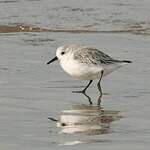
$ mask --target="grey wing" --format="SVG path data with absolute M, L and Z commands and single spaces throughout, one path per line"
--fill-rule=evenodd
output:
M 102 64 L 112 64 L 120 61 L 118 60 L 116 60 L 112 58 L 106 54 L 96 49 L 92 48 L 86 48 L 88 47 L 84 48 L 83 48 L 79 50 L 75 51 L 74 55 L 74 59 L 75 59 L 82 63 L 91 64 L 97 64 L 95 65 Z

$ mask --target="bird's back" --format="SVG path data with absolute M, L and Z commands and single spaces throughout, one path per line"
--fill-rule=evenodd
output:
M 83 63 L 89 65 L 103 65 L 103 64 L 107 65 L 121 62 L 122 61 L 116 60 L 114 59 L 101 51 L 100 51 L 97 49 L 89 47 L 83 47 L 85 46 L 81 47 L 74 51 L 74 59 L 80 62 L 81 63 Z

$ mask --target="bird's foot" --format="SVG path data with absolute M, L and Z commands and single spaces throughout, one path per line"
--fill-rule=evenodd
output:
M 80 93 L 85 94 L 85 90 L 81 90 L 83 91 L 72 91 L 72 93 Z

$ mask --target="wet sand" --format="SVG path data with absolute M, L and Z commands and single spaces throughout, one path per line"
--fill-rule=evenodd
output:
M 15 24 L 17 25 L 0 25 L 0 33 L 4 33 L 17 32 L 52 32 L 69 33 L 109 33 L 107 34 L 112 33 L 119 33 L 117 34 L 125 33 L 140 34 L 149 35 L 149 33 L 147 31 L 150 29 L 144 28 L 144 29 L 140 27 L 136 27 L 136 26 L 133 28 L 126 29 L 112 30 L 99 30 L 83 29 L 59 29 L 61 28 L 51 29 L 38 27 L 31 25 L 19 24 Z
M 146 34 L 135 34 L 132 32 L 125 32 L 119 33 L 115 32 L 103 33 L 92 32 L 88 33 L 54 32 L 16 32 L 0 33 L 0 73 L 1 77 L 0 82 L 0 134 L 0 147 L 7 150 L 26 149 L 42 149 L 46 150 L 51 149 L 108 149 L 148 149 L 150 145 L 149 143 L 150 133 L 150 120 L 149 122 L 150 112 L 149 106 L 150 86 L 149 77 L 150 71 L 149 67 L 150 61 L 149 57 L 150 55 L 149 46 L 150 48 L 149 30 L 145 30 Z M 46 62 L 55 55 L 55 51 L 57 47 L 67 43 L 72 43 L 93 46 L 102 50 L 112 56 L 119 59 L 128 59 L 133 61 L 133 63 L 122 68 L 102 79 L 102 86 L 104 94 L 101 109 L 96 106 L 98 95 L 96 80 L 88 90 L 87 93 L 92 99 L 94 105 L 90 106 L 87 98 L 82 94 L 71 93 L 72 91 L 82 89 L 86 83 L 72 78 L 62 71 L 58 63 L 47 66 Z M 32 20 L 31 17 L 35 11 L 40 14 L 42 9 L 44 16 L 46 3 L 40 1 L 21 1 L 1 2 L 0 7 L 10 7 L 12 5 L 18 7 L 23 5 L 33 7 L 34 2 L 34 11 L 25 12 L 23 24 L 30 24 L 35 27 L 43 29 L 61 29 L 57 26 L 53 27 L 55 20 L 55 16 L 51 21 L 51 25 L 46 21 L 44 25 L 45 16 L 40 23 L 34 23 L 38 20 Z M 90 12 L 91 16 L 94 16 L 95 9 L 93 10 L 81 5 L 82 7 L 77 6 L 73 0 L 69 3 L 63 3 L 60 8 L 53 2 L 48 13 L 52 12 L 55 14 L 57 10 L 60 14 L 61 10 L 67 16 L 66 11 L 77 13 L 82 18 L 87 17 L 82 14 Z M 125 9 L 121 12 L 125 14 L 127 8 L 137 6 L 136 9 L 143 7 L 147 8 L 148 1 L 144 1 L 142 6 L 136 0 L 135 3 L 116 3 L 112 5 L 103 2 L 103 5 L 113 6 L 112 12 L 120 6 Z M 19 20 L 18 24 L 22 24 L 20 15 L 13 20 L 13 16 L 18 13 L 14 10 L 11 16 L 8 10 L 3 16 L 5 19 L 0 18 L 1 25 L 10 26 L 14 20 L 15 24 Z M 75 27 L 71 27 L 71 21 L 64 18 L 67 23 L 66 28 L 60 23 L 62 29 L 71 29 L 78 30 L 78 22 L 76 22 Z M 112 31 L 114 26 L 109 24 L 109 30 L 106 26 L 105 30 L 91 27 L 88 29 L 83 27 L 82 30 L 87 30 Z M 140 23 L 144 18 L 143 16 L 147 9 L 135 22 Z M 85 20 L 80 21 L 81 26 L 89 24 Z M 38 11 L 36 7 L 42 4 Z M 26 8 L 17 10 L 21 12 Z M 93 23 L 93 18 L 91 18 L 90 23 Z M 126 19 L 122 15 L 122 21 Z M 147 21 L 146 26 L 148 27 L 149 23 Z M 91 3 L 91 8 L 95 5 Z M 72 15 L 69 12 L 69 17 Z M 99 25 L 103 28 L 105 26 Z

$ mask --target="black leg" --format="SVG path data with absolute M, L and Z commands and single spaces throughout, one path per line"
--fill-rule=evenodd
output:
M 96 105 L 100 106 L 102 95 L 102 91 L 100 83 L 102 78 L 103 74 L 104 71 L 102 69 L 101 74 L 101 76 L 99 81 L 97 85 L 98 89 L 100 93 L 100 95 L 98 99 L 98 104 Z
M 86 87 L 81 91 L 73 91 L 73 93 L 85 93 L 85 92 L 92 82 L 94 80 L 90 80 L 90 81 Z

